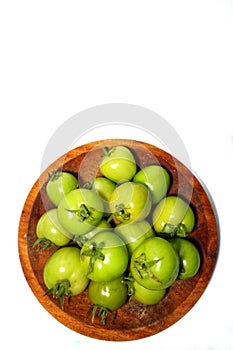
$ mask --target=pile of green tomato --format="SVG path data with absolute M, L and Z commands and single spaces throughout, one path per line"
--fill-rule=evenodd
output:
M 50 200 L 54 204 L 54 208 L 46 211 L 38 220 L 36 228 L 37 239 L 34 245 L 40 250 L 56 247 L 46 262 L 43 271 L 44 283 L 48 289 L 45 294 L 51 293 L 55 298 L 59 298 L 62 309 L 70 297 L 80 294 L 87 289 L 92 306 L 88 313 L 92 312 L 92 323 L 96 314 L 101 317 L 102 323 L 106 323 L 108 314 L 115 315 L 116 311 L 132 298 L 145 305 L 154 305 L 163 299 L 169 287 L 178 279 L 184 280 L 193 277 L 198 271 L 200 267 L 200 255 L 198 249 L 187 237 L 193 230 L 195 225 L 195 215 L 190 205 L 179 196 L 167 194 L 171 181 L 168 171 L 160 165 L 151 165 L 138 169 L 133 152 L 126 146 L 117 146 L 110 149 L 104 148 L 99 168 L 101 176 L 95 178 L 91 181 L 79 187 L 78 180 L 73 174 L 63 171 L 58 171 L 51 174 L 46 185 L 46 193 Z

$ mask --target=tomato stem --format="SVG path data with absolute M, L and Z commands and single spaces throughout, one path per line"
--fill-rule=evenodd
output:
M 62 175 L 62 171 L 60 170 L 52 170 L 52 172 L 50 173 L 48 173 L 49 180 L 52 181 L 56 180 L 57 179 Z
M 102 149 L 104 157 L 105 156 L 109 156 L 112 152 L 112 150 L 107 147 L 103 147 Z
M 127 287 L 127 292 L 128 296 L 131 296 L 135 294 L 135 290 L 134 283 L 135 279 L 130 275 L 129 276 L 125 276 L 122 281 L 122 283 L 124 283 Z
M 108 219 L 107 222 L 110 222 L 113 218 L 122 217 L 123 220 L 125 221 L 129 220 L 131 215 L 129 211 L 128 211 L 126 206 L 122 203 L 118 204 L 116 204 L 115 207 L 116 211 L 113 213 L 111 215 Z
M 88 275 L 93 271 L 96 260 L 98 259 L 102 261 L 105 259 L 105 255 L 102 253 L 102 249 L 104 246 L 104 242 L 100 242 L 98 245 L 94 242 L 92 242 L 89 246 L 89 248 L 83 251 L 81 255 L 90 257 L 87 274 Z
M 93 188 L 94 180 L 93 178 L 92 180 L 91 180 L 87 182 L 83 185 L 83 188 L 91 190 Z
M 69 280 L 65 279 L 66 280 L 59 280 L 52 288 L 48 289 L 44 295 L 47 295 L 52 294 L 54 298 L 58 298 L 61 304 L 62 311 L 64 308 L 65 294 L 68 298 L 69 299 L 72 295 L 72 293 L 70 288 L 71 286 Z
M 55 243 L 54 243 L 48 239 L 46 238 L 39 238 L 34 242 L 33 247 L 33 248 L 37 247 L 37 250 L 38 252 L 44 250 L 48 250 L 52 248 L 57 247 Z
M 113 311 L 108 308 L 97 304 L 93 304 L 88 310 L 86 316 L 86 320 L 92 310 L 92 315 L 91 322 L 94 323 L 96 315 L 99 317 L 101 317 L 101 321 L 103 325 L 106 325 L 107 321 L 108 315 L 111 314 L 111 323 L 113 323 L 115 317 L 115 313 L 113 313 Z
M 188 232 L 186 227 L 184 223 L 180 223 L 176 225 L 168 223 L 166 223 L 163 228 L 162 233 L 166 234 L 167 236 L 172 238 L 172 237 L 176 236 L 185 238 L 186 237 L 187 237 L 189 233 Z
M 134 260 L 134 267 L 136 270 L 140 278 L 144 279 L 151 278 L 157 282 L 162 283 L 154 274 L 151 270 L 151 267 L 163 260 L 163 257 L 161 258 L 150 260 L 146 260 L 146 256 L 143 252 L 139 257 Z
M 79 220 L 79 221 L 83 222 L 86 219 L 91 216 L 91 214 L 89 210 L 85 204 L 81 204 L 79 208 L 80 209 L 73 209 L 75 210 L 65 208 L 65 210 L 67 210 L 69 212 L 76 214 Z

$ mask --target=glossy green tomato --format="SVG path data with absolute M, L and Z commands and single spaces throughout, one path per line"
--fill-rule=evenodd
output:
M 169 239 L 169 241 L 172 245 L 176 251 L 180 259 L 180 271 L 178 277 L 180 279 L 187 279 L 192 277 L 195 276 L 199 269 L 201 260 L 199 252 L 195 245 L 190 241 L 186 239 L 182 238 L 171 238 L 173 239 Z
M 122 224 L 117 225 L 114 230 L 118 235 L 122 238 L 126 245 L 130 256 L 131 256 L 134 250 L 147 238 L 152 237 L 155 235 L 153 230 L 151 226 L 148 221 L 144 220 L 143 221 L 135 222 L 127 224 L 122 223 Z
M 104 177 L 97 177 L 91 183 L 91 188 L 96 190 L 101 197 L 106 201 L 108 201 L 110 198 L 112 193 L 115 189 L 116 188 L 116 184 L 112 181 Z
M 46 186 L 46 191 L 49 198 L 57 207 L 64 195 L 77 188 L 78 186 L 78 181 L 75 176 L 70 173 L 66 172 L 58 171 L 57 172 L 53 172 L 50 176 L 49 180 Z
M 103 200 L 104 206 L 104 210 L 107 215 L 110 213 L 109 205 L 109 201 L 113 191 L 115 190 L 116 186 L 116 184 L 112 181 L 104 177 L 98 177 L 84 185 L 85 189 L 86 188 L 94 189 L 100 196 Z
M 76 247 L 62 247 L 56 251 L 50 256 L 45 265 L 43 273 L 44 282 L 48 289 L 47 294 L 52 292 L 54 296 L 59 298 L 61 303 L 62 309 L 64 306 L 64 299 L 65 295 L 69 297 L 75 295 L 82 293 L 86 288 L 89 281 L 84 272 L 80 263 L 80 249 Z
M 68 233 L 60 223 L 58 219 L 57 211 L 57 207 L 53 209 L 49 210 L 43 214 L 40 218 L 37 223 L 36 230 L 36 232 L 38 239 L 35 243 L 36 244 L 43 249 L 49 248 L 52 245 L 59 246 L 63 246 L 69 243 L 70 239 Z
M 121 276 L 116 279 L 106 282 L 99 282 L 91 281 L 88 287 L 88 293 L 89 297 L 93 304 L 96 304 L 110 309 L 111 310 L 116 310 L 122 306 L 123 305 L 124 305 L 127 299 L 127 287 L 122 281 L 122 276 Z
M 128 264 L 128 254 L 127 249 L 124 243 L 120 237 L 111 231 L 104 231 L 97 234 L 91 239 L 84 244 L 81 250 L 81 264 L 88 278 L 97 282 L 101 282 L 110 281 L 120 276 L 124 273 L 127 268 Z
M 155 231 L 162 234 L 166 235 L 184 237 L 188 235 L 193 229 L 195 224 L 195 217 L 192 209 L 188 203 L 181 198 L 177 196 L 168 196 L 161 200 L 157 205 L 154 210 L 153 215 L 153 223 Z
M 148 189 L 143 185 L 138 183 L 132 182 L 125 182 L 117 187 L 113 192 L 110 199 L 109 203 L 110 209 L 114 217 L 121 222 L 125 223 L 129 223 L 135 221 L 142 221 L 147 217 L 150 212 L 152 203 L 150 195 Z
M 123 146 L 117 146 L 109 150 L 104 149 L 105 154 L 102 159 L 100 165 L 100 170 L 103 175 L 107 178 L 117 183 L 119 182 L 131 180 L 134 176 L 136 172 L 137 168 L 136 164 L 135 159 L 132 153 L 127 147 Z
M 176 279 L 178 275 L 179 269 L 179 258 L 177 254 L 171 244 L 166 240 L 162 238 L 158 237 L 147 238 L 141 245 L 135 249 L 131 258 L 130 269 L 132 275 L 135 280 L 144 287 L 150 289 L 165 289 L 171 285 Z
M 126 303 L 127 299 L 127 287 L 122 281 L 122 275 L 116 279 L 112 280 L 108 282 L 99 282 L 91 281 L 88 288 L 88 295 L 90 299 L 93 304 L 92 309 L 93 309 L 92 318 L 92 323 L 94 322 L 94 318 L 98 309 L 98 314 L 102 319 L 102 323 L 105 324 L 107 319 L 108 314 L 120 308 Z
M 71 235 L 78 236 L 86 233 L 90 231 L 101 221 L 103 214 L 104 207 L 101 199 L 97 193 L 93 190 L 83 189 L 85 188 L 81 188 L 72 191 L 65 195 L 58 207 L 58 216 L 59 220 L 62 225 Z
M 164 297 L 166 293 L 166 289 L 154 290 L 149 289 L 144 287 L 140 284 L 138 282 L 134 281 L 133 284 L 133 292 L 132 297 L 138 301 L 139 302 L 145 305 L 154 305 L 161 301 Z
M 166 169 L 165 170 L 162 166 L 156 165 L 151 165 L 143 168 L 137 172 L 133 179 L 134 183 L 135 182 L 141 183 L 147 186 L 150 191 L 152 198 L 153 204 L 158 203 L 165 195 L 169 187 L 170 183 L 170 177 Z

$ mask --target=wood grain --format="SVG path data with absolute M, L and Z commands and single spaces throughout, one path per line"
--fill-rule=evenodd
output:
M 59 158 L 44 171 L 34 184 L 25 202 L 20 219 L 18 237 L 19 255 L 26 280 L 38 300 L 49 313 L 64 325 L 81 334 L 94 338 L 115 341 L 123 341 L 144 338 L 158 333 L 172 325 L 185 315 L 197 302 L 205 290 L 213 274 L 218 254 L 219 236 L 218 223 L 213 206 L 203 186 L 193 173 L 179 161 L 166 152 L 150 144 L 132 140 L 112 139 L 93 142 L 74 149 Z M 160 164 L 168 170 L 172 178 L 169 194 L 177 194 L 190 201 L 196 216 L 196 226 L 190 237 L 198 247 L 201 254 L 201 266 L 197 275 L 186 281 L 177 281 L 171 286 L 163 300 L 155 306 L 144 306 L 135 301 L 131 300 L 119 310 L 113 324 L 109 322 L 104 327 L 97 318 L 95 324 L 91 323 L 90 317 L 86 320 L 86 313 L 90 304 L 86 291 L 78 296 L 72 297 L 69 303 L 65 303 L 64 311 L 62 311 L 57 300 L 44 295 L 46 288 L 43 281 L 43 268 L 46 261 L 52 251 L 38 253 L 33 247 L 36 237 L 35 231 L 38 219 L 46 210 L 54 207 L 48 199 L 45 190 L 45 186 L 48 180 L 48 172 L 59 169 L 70 172 L 78 176 L 80 184 L 100 175 L 98 167 L 102 154 L 102 146 L 112 147 L 118 145 L 124 145 L 130 148 L 134 154 L 139 168 L 151 164 Z

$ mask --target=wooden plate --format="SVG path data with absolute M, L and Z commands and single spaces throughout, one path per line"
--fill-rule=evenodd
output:
M 98 339 L 116 341 L 123 341 L 143 338 L 159 333 L 179 320 L 191 309 L 201 296 L 208 284 L 215 268 L 218 251 L 218 225 L 214 210 L 206 192 L 202 185 L 189 169 L 176 159 L 166 152 L 150 144 L 132 140 L 111 139 L 93 142 L 74 149 L 59 158 L 44 171 L 34 184 L 25 202 L 19 224 L 18 244 L 21 263 L 26 279 L 37 299 L 50 314 L 67 327 L 81 334 Z M 52 251 L 38 253 L 33 247 L 36 237 L 36 223 L 45 210 L 53 207 L 46 194 L 45 187 L 48 180 L 48 172 L 59 169 L 73 173 L 78 176 L 80 182 L 85 182 L 99 175 L 98 165 L 101 158 L 103 145 L 110 147 L 121 145 L 129 147 L 134 154 L 139 168 L 151 164 L 160 164 L 168 170 L 172 178 L 169 194 L 178 194 L 190 201 L 196 216 L 196 226 L 190 237 L 198 247 L 201 254 L 201 267 L 196 276 L 185 281 L 176 281 L 170 288 L 165 298 L 158 305 L 144 306 L 131 300 L 119 310 L 113 324 L 109 322 L 104 327 L 96 317 L 95 324 L 91 323 L 90 317 L 86 319 L 87 308 L 91 305 L 87 295 L 87 290 L 78 296 L 72 297 L 69 303 L 65 303 L 64 311 L 62 311 L 58 301 L 50 296 L 44 296 L 46 289 L 43 280 L 43 267 L 48 257 Z

